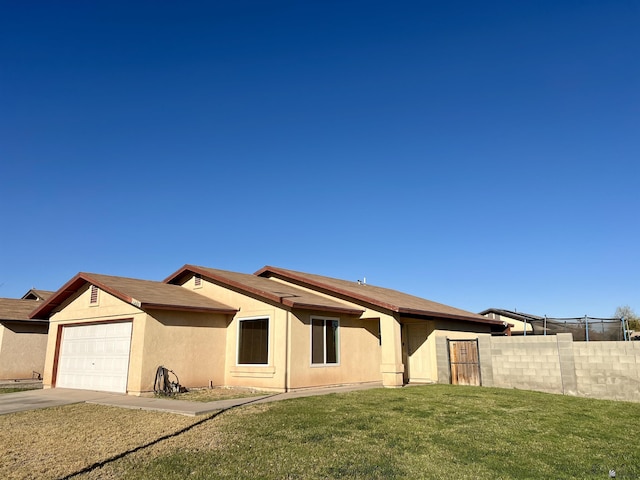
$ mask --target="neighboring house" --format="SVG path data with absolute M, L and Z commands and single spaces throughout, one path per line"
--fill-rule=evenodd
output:
M 489 318 L 503 321 L 510 324 L 509 335 L 524 335 L 525 330 L 527 334 L 533 334 L 534 332 L 532 321 L 536 322 L 536 325 L 540 325 L 540 322 L 544 320 L 544 317 L 534 315 L 522 312 L 518 312 L 509 310 L 493 308 L 488 308 L 478 314 Z
M 51 291 L 31 289 L 20 299 L 27 300 L 34 300 L 41 301 L 45 300 L 51 296 L 55 292 Z
M 184 386 L 193 387 L 210 385 L 243 386 L 278 391 L 351 383 L 380 382 L 389 387 L 398 387 L 410 382 L 429 382 L 437 380 L 434 330 L 447 330 L 452 337 L 466 335 L 458 332 L 503 332 L 505 323 L 389 289 L 267 266 L 253 275 L 186 265 L 161 282 L 79 273 L 31 315 L 50 319 L 50 331 L 44 379 L 45 386 L 80 388 L 125 392 L 136 394 L 152 390 L 156 368 L 161 365 L 175 371 Z
M 8 380 L 37 378 L 43 373 L 48 331 L 48 320 L 30 319 L 30 314 L 51 292 L 31 290 L 20 299 L 14 299 L 0 298 L 0 380 Z

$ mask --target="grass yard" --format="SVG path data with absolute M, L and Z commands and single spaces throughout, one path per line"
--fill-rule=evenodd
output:
M 92 464 L 106 459 L 191 425 L 200 419 L 165 413 L 161 413 L 85 404 L 67 406 L 15 413 L 0 416 L 0 478 L 57 479 L 78 471 Z
M 11 393 L 20 392 L 28 390 L 32 390 L 36 388 L 32 388 L 12 387 L 3 387 L 1 388 L 0 389 L 0 394 L 4 394 Z
M 0 387 L 0 394 L 3 394 L 19 392 L 31 390 L 42 389 L 42 383 L 29 383 L 25 384 L 25 383 L 16 382 L 15 384 L 9 383 L 3 383 Z
M 243 407 L 229 411 L 196 426 L 187 432 L 131 454 L 76 478 L 89 479 L 118 478 L 144 479 L 221 478 L 305 479 L 320 478 L 530 479 L 608 479 L 610 469 L 616 469 L 617 479 L 640 479 L 640 431 L 632 421 L 640 416 L 640 404 L 602 401 L 514 390 L 435 385 L 391 390 L 380 389 L 297 399 Z M 48 410 L 7 415 L 0 418 L 0 463 L 0 475 L 7 478 L 57 478 L 61 473 L 58 463 L 73 464 L 74 468 L 97 461 L 92 458 L 129 447 L 167 431 L 176 430 L 198 419 L 86 405 L 79 405 Z M 26 434 L 23 423 L 39 423 L 43 432 Z M 75 434 L 86 452 L 72 458 Z M 13 438 L 21 438 L 19 447 L 8 446 Z M 116 420 L 121 426 L 111 426 Z

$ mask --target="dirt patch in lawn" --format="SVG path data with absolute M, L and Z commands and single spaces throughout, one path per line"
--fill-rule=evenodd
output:
M 28 478 L 51 479 L 63 477 L 94 464 L 178 431 L 203 419 L 163 413 L 86 404 L 73 405 L 11 414 L 0 416 L 0 478 Z
M 162 398 L 167 398 L 180 400 L 203 402 L 207 402 L 240 398 L 253 397 L 273 394 L 273 392 L 266 392 L 258 390 L 245 388 L 225 387 L 217 387 L 213 388 L 208 388 L 190 389 L 188 392 L 176 394 L 168 396 L 162 396 Z

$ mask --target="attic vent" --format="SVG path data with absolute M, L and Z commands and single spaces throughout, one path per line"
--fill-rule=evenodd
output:
M 98 302 L 98 289 L 95 285 L 91 285 L 90 300 L 90 304 L 97 304 Z
M 201 287 L 202 285 L 202 278 L 200 274 L 196 274 L 194 279 L 194 283 L 195 287 Z

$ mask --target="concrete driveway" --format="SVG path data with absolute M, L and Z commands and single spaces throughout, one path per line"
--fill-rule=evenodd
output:
M 17 412 L 80 403 L 88 403 L 125 408 L 160 411 L 192 416 L 197 416 L 250 403 L 262 403 L 309 396 L 322 395 L 382 387 L 380 383 L 363 384 L 332 387 L 313 388 L 285 393 L 207 402 L 196 402 L 153 397 L 139 397 L 130 395 L 91 391 L 59 388 L 32 390 L 0 395 L 0 415 Z
M 101 398 L 108 394 L 101 392 L 95 392 L 82 390 L 60 389 L 37 389 L 5 394 L 0 394 L 0 414 L 12 413 L 21 411 L 52 407 L 85 402 Z

